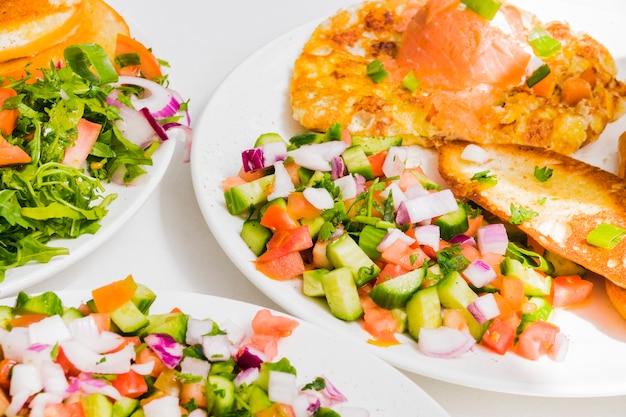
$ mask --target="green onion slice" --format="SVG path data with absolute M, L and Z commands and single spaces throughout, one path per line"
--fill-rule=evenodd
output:
M 537 56 L 542 59 L 546 59 L 552 57 L 560 52 L 562 46 L 560 42 L 552 37 L 543 27 L 535 27 L 529 32 L 528 41 L 533 48 Z
M 498 0 L 461 0 L 461 3 L 465 4 L 467 8 L 473 11 L 482 17 L 488 20 L 492 20 L 494 18 L 502 3 Z
M 531 88 L 542 80 L 550 74 L 550 69 L 547 64 L 543 64 L 537 68 L 526 81 L 527 87 Z
M 116 82 L 119 78 L 114 67 L 103 48 L 99 45 L 90 42 L 90 44 L 72 45 L 68 47 L 64 50 L 64 57 L 69 67 L 78 75 L 97 84 L 104 84 Z
M 411 92 L 415 92 L 422 82 L 416 78 L 414 73 L 415 72 L 411 71 L 403 78 L 402 82 L 402 86 Z
M 380 83 L 389 76 L 383 65 L 382 61 L 376 59 L 367 65 L 367 75 L 376 83 Z
M 589 233 L 586 238 L 587 243 L 591 245 L 607 249 L 613 249 L 626 235 L 626 230 L 610 224 L 602 223 Z

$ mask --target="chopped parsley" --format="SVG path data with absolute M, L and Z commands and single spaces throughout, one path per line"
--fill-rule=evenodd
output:
M 535 178 L 541 182 L 544 182 L 551 178 L 554 170 L 545 166 L 541 168 L 537 166 L 535 166 L 534 170 L 534 174 Z
M 475 173 L 471 178 L 472 181 L 476 181 L 486 185 L 495 186 L 497 183 L 497 177 L 489 172 L 491 171 L 489 170 L 483 170 L 485 171 L 480 171 Z
M 520 224 L 527 220 L 537 217 L 538 213 L 532 210 L 527 209 L 521 206 L 517 206 L 511 202 L 510 209 L 511 213 L 511 217 L 509 221 L 510 223 L 515 225 Z

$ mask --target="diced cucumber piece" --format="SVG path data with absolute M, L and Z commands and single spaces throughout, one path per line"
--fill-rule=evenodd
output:
M 524 267 L 520 261 L 506 256 L 500 264 L 500 270 L 503 275 L 518 278 L 524 283 L 524 293 L 528 296 L 544 296 L 550 294 L 552 283 L 552 278 L 530 267 Z
M 456 308 L 455 310 L 459 312 L 464 318 L 468 326 L 470 333 L 478 343 L 482 338 L 483 334 L 489 325 L 490 321 L 485 322 L 484 324 L 480 324 L 470 312 L 467 308 Z
M 322 281 L 323 276 L 329 272 L 327 269 L 315 269 L 313 270 L 308 270 L 304 271 L 303 276 L 303 286 L 302 290 L 305 295 L 312 297 L 320 297 L 324 296 L 324 291 Z
M 113 409 L 113 405 L 105 395 L 97 393 L 92 394 L 84 395 L 80 397 L 85 417 L 112 417 Z
M 310 181 L 315 172 L 314 170 L 308 169 L 303 167 L 299 167 L 297 173 L 298 173 L 298 177 L 300 184 L 304 185 L 309 184 Z
M 412 170 L 411 173 L 426 190 L 438 190 L 438 191 L 443 189 L 441 185 L 438 184 L 424 174 L 416 170 Z
M 129 300 L 121 306 L 114 310 L 110 314 L 111 320 L 122 333 L 132 333 L 136 332 L 149 324 L 149 320 L 137 307 L 131 300 Z
M 267 201 L 268 188 L 274 181 L 274 174 L 270 174 L 255 180 L 242 184 L 233 187 L 224 193 L 227 209 L 231 215 L 236 215 L 244 212 L 251 207 L 255 207 Z
M 419 268 L 383 282 L 377 285 L 370 291 L 369 295 L 376 304 L 385 309 L 392 309 L 404 306 L 414 293 L 419 289 L 425 274 L 425 268 Z
M 266 245 L 273 235 L 272 231 L 268 228 L 262 225 L 258 219 L 248 219 L 243 223 L 240 235 L 246 244 L 255 255 L 258 256 L 262 254 L 266 249 Z
M 552 305 L 543 297 L 531 297 L 528 302 L 536 305 L 536 307 L 533 311 L 527 312 L 522 313 L 521 318 L 521 322 L 517 330 L 518 335 L 526 328 L 528 324 L 538 320 L 544 321 L 548 321 L 553 310 Z
M 453 237 L 468 230 L 469 224 L 466 211 L 463 205 L 459 204 L 457 210 L 443 215 L 438 218 L 434 221 L 435 225 L 439 226 L 441 239 L 448 241 Z
M 347 267 L 351 272 L 356 285 L 360 287 L 374 278 L 379 274 L 380 269 L 348 234 L 345 233 L 327 245 L 326 253 L 329 260 L 335 268 Z
M 349 321 L 353 321 L 361 317 L 363 313 L 363 309 L 360 300 L 356 284 L 355 284 L 351 270 L 347 267 L 340 267 L 329 272 L 322 277 L 322 284 L 325 296 L 332 315 L 342 320 Z
M 408 331 L 411 337 L 418 341 L 420 328 L 439 328 L 442 324 L 442 320 L 441 307 L 438 293 L 436 285 L 416 291 L 406 304 L 407 324 Z
M 84 315 L 81 311 L 74 307 L 69 307 L 71 308 L 67 308 L 61 317 L 66 324 L 76 319 L 84 317 Z
M 7 329 L 8 326 L 10 322 L 14 317 L 14 311 L 12 307 L 4 305 L 0 305 L 0 327 L 6 329 Z
M 402 145 L 403 138 L 399 136 L 370 136 L 352 135 L 352 145 L 358 145 L 362 147 L 366 155 L 371 155 L 387 150 L 393 146 L 398 146 Z
M 288 149 L 291 150 L 299 148 L 305 145 L 320 143 L 327 141 L 327 137 L 324 133 L 314 132 L 304 132 L 292 136 L 289 140 L 289 144 Z
M 321 171 L 314 171 L 307 182 L 305 183 L 305 187 L 314 187 L 317 182 L 319 182 L 324 181 L 325 175 L 325 173 Z
M 64 311 L 62 301 L 56 293 L 52 292 L 45 292 L 39 295 L 31 296 L 22 291 L 19 291 L 14 308 L 14 314 L 18 315 L 33 314 L 62 315 Z
M 321 215 L 312 219 L 308 219 L 304 218 L 300 220 L 301 225 L 309 225 L 309 233 L 311 234 L 311 238 L 315 241 L 318 235 L 321 228 L 326 221 Z
M 377 249 L 377 247 L 382 240 L 386 236 L 388 229 L 377 228 L 377 227 L 370 225 L 366 225 L 361 231 L 359 235 L 359 239 L 358 244 L 361 249 L 366 253 L 369 258 L 376 260 L 380 259 L 381 253 Z
M 150 308 L 156 299 L 156 295 L 150 288 L 143 284 L 137 283 L 137 286 L 131 300 L 143 314 L 148 314 Z
M 112 417 L 130 417 L 139 405 L 139 400 L 123 396 L 117 400 L 113 404 Z
M 457 271 L 452 271 L 447 274 L 436 286 L 442 306 L 452 309 L 467 309 L 465 308 L 479 296 L 473 291 L 469 285 Z
M 208 380 L 209 384 L 213 387 L 214 401 L 211 415 L 221 415 L 230 411 L 233 407 L 235 396 L 235 387 L 233 382 L 224 376 L 220 375 L 209 375 Z
M 587 271 L 585 268 L 574 262 L 560 256 L 552 252 L 546 250 L 543 255 L 546 261 L 550 262 L 554 268 L 554 276 L 559 276 L 576 275 L 583 276 Z
M 265 133 L 260 135 L 256 140 L 254 144 L 254 148 L 260 147 L 268 143 L 279 142 L 285 142 L 281 135 L 277 133 L 269 132 L 271 133 Z
M 361 146 L 355 145 L 357 146 L 352 146 L 346 149 L 342 155 L 345 165 L 349 173 L 362 175 L 365 179 L 370 180 L 374 179 L 372 168 L 365 152 Z
M 406 309 L 404 308 L 395 308 L 390 310 L 393 317 L 396 319 L 397 323 L 397 332 L 400 333 L 404 333 L 407 329 L 407 316 Z
M 314 416 L 317 417 L 341 417 L 341 415 L 335 411 L 330 408 L 325 407 L 321 407 L 315 412 Z
M 148 315 L 149 324 L 141 330 L 140 336 L 144 337 L 146 334 L 159 333 L 168 334 L 174 338 L 179 343 L 184 343 L 187 329 L 188 316 L 183 313 L 166 313 L 160 314 Z
M 268 393 L 261 387 L 256 384 L 252 384 L 249 389 L 248 394 L 248 404 L 250 408 L 249 410 L 252 415 L 257 415 L 255 414 L 270 407 L 271 407 L 272 403 L 269 399 Z

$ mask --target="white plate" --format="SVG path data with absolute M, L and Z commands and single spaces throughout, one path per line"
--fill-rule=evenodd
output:
M 0 296 L 6 296 L 11 295 L 40 282 L 65 269 L 89 254 L 111 237 L 120 227 L 138 211 L 155 189 L 165 174 L 173 155 L 177 140 L 169 139 L 162 144 L 152 157 L 153 165 L 144 167 L 147 173 L 143 179 L 138 180 L 138 184 L 130 186 L 124 186 L 111 183 L 103 183 L 105 194 L 117 194 L 117 198 L 108 206 L 109 213 L 102 219 L 100 229 L 94 234 L 86 234 L 74 239 L 55 239 L 49 242 L 50 246 L 68 248 L 69 254 L 52 258 L 49 263 L 31 263 L 7 271 L 4 281 L 0 282 Z
M 450 417 L 447 413 L 429 396 L 407 377 L 349 339 L 335 337 L 312 324 L 298 320 L 299 324 L 290 336 L 279 341 L 277 361 L 280 357 L 286 357 L 297 370 L 299 383 L 306 383 L 319 376 L 326 376 L 349 400 L 345 405 L 368 408 L 371 417 L 399 416 L 408 417 Z M 236 324 L 249 334 L 252 332 L 250 323 L 257 311 L 263 307 L 238 301 L 202 294 L 182 292 L 157 292 L 157 298 L 150 311 L 157 314 L 170 311 L 176 307 L 195 318 L 201 319 L 208 318 L 220 324 L 227 320 Z M 88 291 L 56 291 L 66 306 L 76 306 L 92 297 Z M 2 305 L 14 305 L 14 298 L 0 300 Z
M 229 215 L 224 204 L 221 180 L 236 174 L 241 164 L 240 153 L 251 146 L 260 133 L 277 132 L 287 138 L 303 129 L 292 119 L 288 98 L 288 87 L 293 63 L 316 24 L 312 23 L 286 34 L 272 42 L 247 59 L 227 77 L 211 99 L 196 129 L 191 158 L 192 177 L 197 198 L 206 221 L 215 237 L 230 258 L 253 284 L 288 312 L 332 331 L 352 336 L 391 364 L 409 371 L 452 383 L 494 391 L 537 396 L 576 397 L 626 395 L 626 362 L 623 358 L 626 347 L 626 324 L 610 306 L 605 294 L 603 281 L 597 280 L 592 302 L 583 308 L 567 311 L 558 311 L 554 320 L 572 339 L 569 353 L 565 363 L 556 363 L 546 357 L 534 362 L 523 359 L 511 353 L 501 356 L 489 352 L 481 347 L 459 359 L 447 360 L 426 357 L 417 351 L 416 343 L 404 336 L 402 345 L 383 348 L 367 344 L 368 336 L 357 323 L 347 323 L 333 318 L 324 303 L 302 295 L 297 281 L 285 282 L 273 281 L 256 271 L 252 262 L 254 256 L 239 237 L 242 219 Z M 537 12 L 542 20 L 559 19 L 569 21 L 572 27 L 586 30 L 610 49 L 624 73 L 626 66 L 626 46 L 621 37 L 624 14 L 576 6 L 561 0 L 518 0 L 517 5 Z M 626 127 L 626 119 L 622 119 L 608 127 L 599 141 L 579 152 L 577 156 L 610 171 L 616 170 L 615 139 Z M 432 175 L 436 167 L 431 157 L 427 168 Z

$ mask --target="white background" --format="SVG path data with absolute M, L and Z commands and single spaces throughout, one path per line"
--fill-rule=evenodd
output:
M 155 290 L 191 291 L 232 298 L 281 310 L 278 306 L 253 287 L 228 259 L 212 236 L 197 205 L 191 181 L 189 165 L 183 162 L 183 146 L 179 145 L 163 182 L 141 210 L 110 240 L 82 261 L 28 291 L 72 289 L 90 289 L 130 274 Z M 156 54 L 171 64 L 170 76 L 171 86 L 190 99 L 192 121 L 197 121 L 215 88 L 242 60 L 272 39 L 306 22 L 324 17 L 353 2 L 349 0 L 179 0 L 175 2 L 163 0 L 110 0 L 111 4 L 126 18 L 135 30 L 134 35 L 152 48 Z M 579 399 L 540 398 L 500 394 L 457 386 L 410 374 L 411 378 L 445 408 L 451 416 L 514 417 L 543 415 L 576 417 L 601 416 L 623 416 L 626 409 L 626 397 Z M 622 0 L 569 0 L 569 2 L 617 11 L 626 16 L 626 3 Z M 621 43 L 625 41 L 623 32 L 614 34 Z M 245 115 L 241 114 L 241 123 L 245 123 Z

